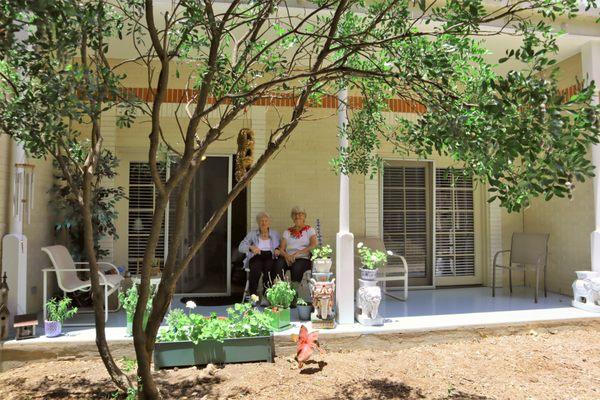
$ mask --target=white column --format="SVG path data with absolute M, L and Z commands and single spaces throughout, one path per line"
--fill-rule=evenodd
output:
M 592 145 L 592 160 L 595 170 L 596 175 L 593 179 L 595 220 L 595 229 L 591 235 L 591 267 L 593 271 L 600 271 L 600 194 L 599 190 L 600 178 L 600 145 Z M 583 77 L 587 83 L 594 81 L 596 85 L 596 93 L 594 97 L 594 103 L 599 104 L 598 92 L 600 89 L 600 41 L 591 41 L 582 46 L 581 52 Z
M 354 237 L 350 231 L 349 220 L 349 178 L 347 174 L 340 174 L 339 222 L 339 231 L 336 236 L 336 299 L 337 319 L 339 324 L 350 324 L 354 323 Z M 347 102 L 348 94 L 347 89 L 341 89 L 338 94 L 338 127 L 342 132 L 347 124 Z M 345 134 L 340 134 L 340 148 L 347 147 L 348 143 Z

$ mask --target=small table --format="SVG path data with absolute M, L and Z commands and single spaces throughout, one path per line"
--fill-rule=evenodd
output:
M 159 285 L 162 277 L 161 275 L 156 275 L 158 276 L 151 276 L 150 279 L 150 284 L 155 286 Z M 133 283 L 138 285 L 141 284 L 141 275 L 137 274 L 135 275 L 131 275 L 131 279 Z

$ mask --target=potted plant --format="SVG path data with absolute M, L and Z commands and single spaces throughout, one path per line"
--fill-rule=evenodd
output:
M 309 321 L 311 318 L 312 304 L 308 303 L 303 299 L 302 298 L 298 298 L 297 303 L 297 307 L 299 318 L 302 321 Z
M 159 335 L 154 347 L 154 368 L 176 367 L 200 365 L 211 363 L 227 363 L 261 361 L 273 362 L 274 346 L 271 323 L 271 318 L 248 303 L 235 305 L 227 310 L 228 317 L 219 317 L 214 313 L 208 317 L 195 313 L 187 314 L 181 309 L 172 310 L 167 317 L 167 328 L 159 331 Z
M 329 273 L 332 265 L 331 254 L 332 256 L 332 249 L 330 245 L 324 245 L 316 248 L 312 250 L 312 254 L 311 258 L 313 266 L 313 271 L 317 273 Z
M 366 246 L 362 242 L 358 242 L 357 246 L 361 261 L 362 266 L 360 267 L 361 275 L 361 279 L 370 281 L 375 280 L 379 267 L 382 267 L 387 261 L 387 255 L 392 255 L 391 251 L 386 252 L 378 250 L 374 250 Z
M 274 330 L 285 330 L 290 324 L 290 306 L 295 298 L 296 292 L 291 286 L 289 282 L 281 280 L 277 280 L 266 292 L 266 296 L 271 306 L 265 309 L 265 313 L 271 317 L 272 325 L 271 325 Z
M 77 307 L 70 307 L 71 302 L 71 298 L 66 297 L 58 301 L 56 298 L 52 298 L 46 305 L 48 313 L 47 320 L 45 320 L 45 333 L 47 337 L 54 337 L 59 336 L 62 332 L 62 322 L 66 319 L 70 318 L 77 313 Z
M 137 284 L 133 284 L 126 292 L 119 292 L 119 300 L 123 308 L 126 312 L 126 331 L 127 335 L 132 336 L 132 330 L 133 320 L 139 296 L 137 286 Z M 144 314 L 143 325 L 145 329 L 150 312 L 151 312 L 153 293 L 152 293 L 148 300 Z

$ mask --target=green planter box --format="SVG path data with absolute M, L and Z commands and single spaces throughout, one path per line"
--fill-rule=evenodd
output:
M 214 340 L 206 340 L 201 342 L 197 345 L 190 341 L 170 342 L 159 342 L 155 343 L 154 352 L 154 368 L 157 370 L 161 368 L 194 366 L 195 365 L 203 365 L 211 363 L 217 364 L 262 361 L 273 362 L 274 354 L 274 345 L 273 336 L 262 336 L 258 337 L 250 337 L 226 339 L 222 342 Z
M 270 308 L 266 308 L 264 312 L 271 318 L 271 327 L 276 331 L 281 331 L 289 328 L 291 321 L 290 308 L 283 309 L 279 309 L 276 311 Z

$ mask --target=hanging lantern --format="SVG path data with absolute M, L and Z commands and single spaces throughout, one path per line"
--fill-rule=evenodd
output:
M 251 167 L 254 161 L 254 133 L 251 129 L 243 128 L 239 131 L 237 140 L 238 148 L 236 155 L 235 177 L 237 181 L 241 180 Z
M 14 186 L 13 184 L 14 190 L 12 199 L 13 207 L 13 215 L 21 221 L 25 220 L 30 224 L 31 210 L 33 209 L 34 195 L 34 165 L 30 164 L 18 163 L 15 165 Z

